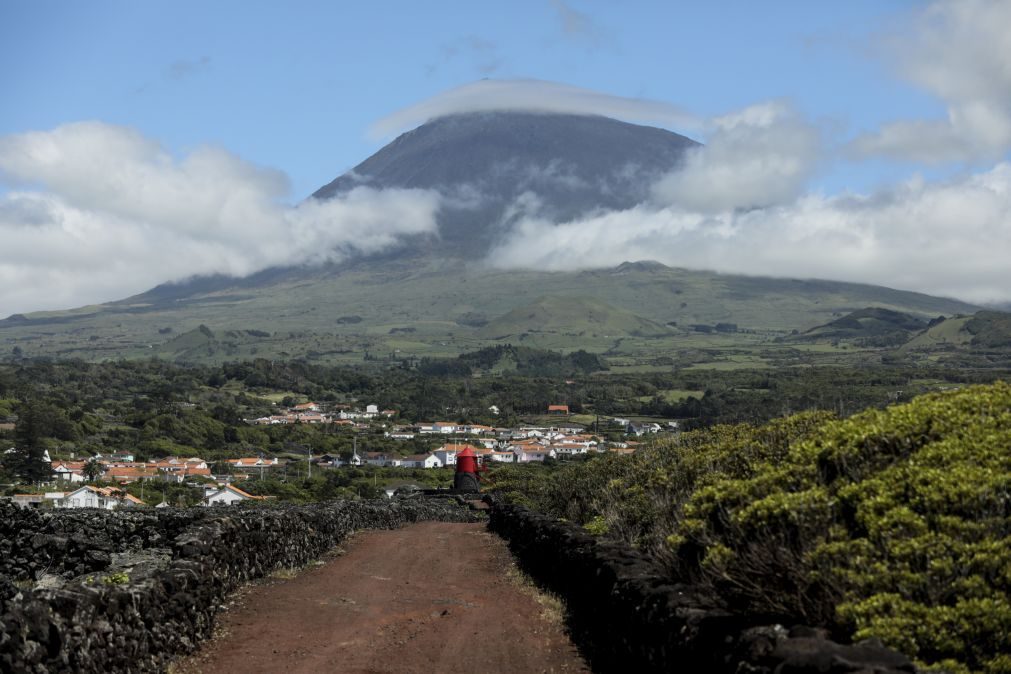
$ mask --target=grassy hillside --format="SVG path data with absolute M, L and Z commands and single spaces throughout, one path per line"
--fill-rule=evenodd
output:
M 421 257 L 368 260 L 350 266 L 265 272 L 244 280 L 206 279 L 189 284 L 162 287 L 124 301 L 77 310 L 13 317 L 0 321 L 0 355 L 17 347 L 28 354 L 89 359 L 165 357 L 210 362 L 246 357 L 302 357 L 327 361 L 361 361 L 365 353 L 444 357 L 494 344 L 502 334 L 527 334 L 525 345 L 553 349 L 579 349 L 637 357 L 642 354 L 671 355 L 701 346 L 744 344 L 751 350 L 793 330 L 803 331 L 864 307 L 880 307 L 927 318 L 977 310 L 964 303 L 872 286 L 828 282 L 741 277 L 668 268 L 654 263 L 627 263 L 613 269 L 579 272 L 502 271 Z M 219 342 L 205 349 L 178 351 L 166 342 L 201 325 L 211 328 Z M 722 324 L 735 324 L 740 330 L 736 337 L 702 337 L 691 327 Z M 534 318 L 523 318 L 523 307 L 533 307 Z
M 759 426 L 724 426 L 687 434 L 630 457 L 606 457 L 527 481 L 517 469 L 506 469 L 491 476 L 503 492 L 649 551 L 670 568 L 673 577 L 710 586 L 729 606 L 824 625 L 840 636 L 856 639 L 875 637 L 925 663 L 955 671 L 1006 672 L 1011 669 L 1011 452 L 1011 385 L 1001 383 L 920 397 L 910 403 L 837 420 L 824 413 L 806 413 Z
M 503 315 L 491 320 L 475 334 L 480 338 L 497 340 L 537 333 L 552 333 L 570 336 L 577 339 L 581 337 L 604 338 L 623 336 L 657 337 L 672 334 L 670 329 L 653 321 L 642 318 L 631 312 L 590 297 L 575 297 L 547 296 L 539 298 L 532 303 L 515 308 Z

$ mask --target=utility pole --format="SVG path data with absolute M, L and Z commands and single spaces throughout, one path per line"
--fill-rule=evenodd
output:
M 312 452 L 311 447 L 310 445 L 308 452 L 308 475 L 307 479 L 311 479 L 311 470 L 312 466 L 311 462 L 312 458 Z

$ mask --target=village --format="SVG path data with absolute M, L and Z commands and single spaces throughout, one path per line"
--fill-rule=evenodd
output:
M 52 467 L 51 490 L 0 497 L 26 508 L 94 508 L 111 509 L 148 506 L 144 500 L 126 491 L 127 485 L 155 482 L 186 485 L 202 491 L 201 506 L 217 506 L 268 500 L 274 497 L 252 495 L 237 484 L 279 474 L 286 475 L 289 465 L 305 465 L 307 473 L 371 466 L 383 468 L 424 469 L 453 468 L 458 454 L 469 448 L 484 466 L 571 460 L 598 453 L 632 454 L 642 444 L 641 436 L 677 432 L 675 421 L 662 428 L 658 423 L 639 424 L 625 419 L 609 419 L 610 423 L 624 430 L 622 440 L 603 440 L 579 424 L 565 422 L 570 413 L 567 404 L 548 405 L 545 416 L 554 423 L 508 427 L 444 421 L 396 424 L 397 410 L 381 410 L 370 404 L 359 410 L 348 405 L 329 406 L 311 401 L 280 409 L 277 414 L 246 420 L 247 425 L 266 426 L 307 424 L 340 427 L 354 434 L 381 429 L 383 438 L 409 446 L 409 440 L 426 439 L 437 441 L 429 451 L 414 454 L 392 450 L 369 451 L 364 435 L 361 449 L 355 434 L 352 450 L 344 455 L 323 453 L 315 456 L 309 447 L 306 459 L 263 455 L 209 461 L 198 457 L 166 457 L 140 462 L 129 452 L 54 460 L 46 452 L 45 459 Z M 166 507 L 171 504 L 162 501 L 153 507 Z M 488 413 L 496 416 L 499 411 L 492 406 Z

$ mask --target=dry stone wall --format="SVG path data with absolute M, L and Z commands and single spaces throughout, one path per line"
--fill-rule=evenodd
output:
M 190 652 L 212 632 L 215 616 L 227 594 L 240 584 L 282 568 L 301 567 L 337 546 L 355 530 L 397 527 L 423 520 L 472 521 L 480 516 L 450 500 L 418 499 L 402 502 L 336 502 L 303 506 L 106 512 L 94 511 L 43 513 L 0 505 L 0 672 L 161 672 L 174 657 Z
M 522 507 L 503 505 L 486 496 L 490 509 L 489 527 L 507 540 L 522 567 L 536 580 L 565 599 L 573 638 L 586 655 L 595 672 L 697 672 L 736 674 L 893 674 L 917 671 L 910 659 L 873 641 L 847 645 L 832 642 L 823 631 L 803 626 L 783 627 L 776 616 L 747 615 L 728 610 L 718 600 L 689 585 L 673 583 L 640 554 L 624 546 L 595 538 L 580 528 Z

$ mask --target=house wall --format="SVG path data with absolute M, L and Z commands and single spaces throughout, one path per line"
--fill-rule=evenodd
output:
M 110 499 L 100 495 L 90 490 L 83 489 L 68 494 L 61 500 L 56 502 L 56 507 L 69 508 L 98 508 L 110 510 L 114 509 L 117 504 L 116 499 Z
M 456 461 L 457 451 L 449 451 L 443 450 L 441 451 L 435 451 L 434 454 L 439 460 L 442 466 L 451 466 L 456 465 Z
M 207 500 L 208 505 L 231 505 L 238 502 L 246 500 L 246 498 L 229 490 L 222 490 L 208 497 Z

